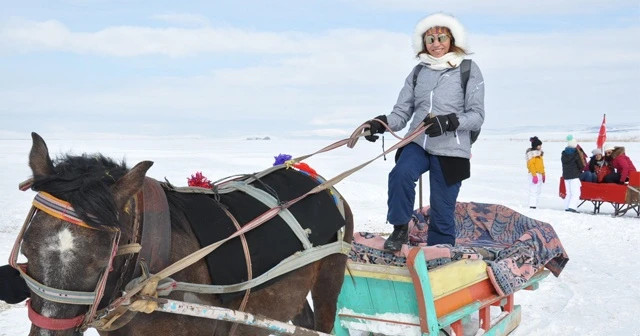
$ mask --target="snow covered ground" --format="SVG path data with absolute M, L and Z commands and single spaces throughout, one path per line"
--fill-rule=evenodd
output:
M 547 183 L 543 189 L 539 209 L 533 211 L 527 207 L 527 175 L 524 156 L 529 134 L 486 134 L 473 147 L 472 178 L 463 183 L 459 200 L 504 204 L 524 214 L 553 224 L 571 259 L 558 279 L 551 276 L 542 282 L 538 291 L 518 291 L 515 303 L 522 305 L 522 322 L 512 335 L 640 335 L 640 253 L 640 220 L 628 214 L 623 218 L 611 218 L 612 208 L 603 204 L 601 215 L 592 215 L 590 207 L 582 205 L 580 214 L 564 213 L 562 200 L 558 196 L 558 184 L 561 173 L 560 154 L 565 144 L 558 141 L 544 143 Z M 142 159 L 156 162 L 149 172 L 150 177 L 168 180 L 177 185 L 186 185 L 186 178 L 199 170 L 212 180 L 238 173 L 257 172 L 272 165 L 274 156 L 284 152 L 296 156 L 312 152 L 329 144 L 330 140 L 298 139 L 294 140 L 276 139 L 270 141 L 140 138 L 135 139 L 80 136 L 56 137 L 42 133 L 53 156 L 62 152 L 99 152 L 115 158 L 126 158 L 130 167 Z M 0 260 L 6 262 L 19 227 L 23 222 L 35 193 L 18 191 L 17 185 L 31 175 L 26 160 L 32 142 L 27 134 L 0 139 Z M 385 160 L 380 159 L 336 185 L 353 208 L 357 231 L 390 232 L 390 227 L 384 223 L 386 207 L 386 177 L 393 164 L 393 154 Z M 307 162 L 327 179 L 380 154 L 380 141 L 372 145 L 362 139 L 354 149 L 343 148 L 311 158 Z M 30 324 L 23 304 L 11 305 L 0 303 L 0 335 L 27 335 Z M 640 168 L 640 142 L 623 142 L 629 156 Z M 591 142 L 582 145 L 589 152 L 595 144 Z M 567 132 L 557 132 L 563 135 L 548 139 L 561 140 Z M 387 135 L 387 148 L 393 143 Z M 428 202 L 428 186 L 424 197 Z M 545 142 L 545 136 L 538 133 L 539 137 Z M 96 335 L 95 331 L 89 331 L 87 335 Z

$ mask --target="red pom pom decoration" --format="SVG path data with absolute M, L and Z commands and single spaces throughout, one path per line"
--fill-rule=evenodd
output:
M 308 173 L 311 177 L 316 178 L 317 178 L 318 175 L 316 171 L 307 164 L 302 162 L 300 162 L 293 165 L 296 168 L 300 170 Z
M 189 178 L 188 179 L 188 186 L 194 187 L 209 188 L 209 189 L 213 187 L 210 180 L 203 175 L 202 172 L 197 172 Z

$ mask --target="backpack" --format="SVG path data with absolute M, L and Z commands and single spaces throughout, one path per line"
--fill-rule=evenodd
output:
M 463 92 L 464 97 L 466 98 L 466 90 L 468 81 L 470 76 L 471 60 L 469 59 L 464 59 L 460 65 L 461 85 Z M 420 63 L 414 69 L 413 82 L 414 89 L 417 83 L 418 76 L 423 67 Z M 473 144 L 477 139 L 479 135 L 481 130 L 475 131 L 470 131 L 470 144 Z

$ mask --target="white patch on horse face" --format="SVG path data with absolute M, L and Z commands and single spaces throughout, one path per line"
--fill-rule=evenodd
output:
M 68 227 L 64 227 L 57 233 L 46 238 L 44 244 L 45 248 L 40 250 L 41 257 L 44 259 L 57 255 L 60 259 L 60 264 L 54 267 L 49 263 L 45 263 L 43 273 L 43 283 L 48 284 L 50 279 L 56 278 L 60 280 L 68 279 L 71 275 L 73 263 L 72 262 L 75 256 L 75 252 L 74 237 L 71 231 Z M 61 305 L 57 303 L 45 300 L 42 305 L 40 314 L 45 317 L 55 318 L 60 313 Z M 50 336 L 55 334 L 55 331 L 41 329 L 35 334 L 39 336 Z
M 48 256 L 52 252 L 58 255 L 60 259 L 60 269 L 64 272 L 70 271 L 69 270 L 75 255 L 74 237 L 70 229 L 65 227 L 63 228 L 56 234 L 47 238 L 45 242 L 46 248 L 42 250 L 43 257 Z M 44 273 L 49 274 L 51 270 L 47 269 Z
M 55 312 L 55 311 L 54 307 L 49 307 L 51 306 L 50 302 L 44 302 L 43 305 L 42 310 L 40 314 L 45 317 L 53 317 Z
M 53 245 L 49 247 L 50 250 L 58 252 L 63 266 L 69 266 L 74 256 L 74 238 L 71 232 L 68 228 L 64 228 L 60 231 L 59 231 L 56 237 L 57 238 Z
M 67 252 L 65 251 L 73 250 L 74 247 L 73 242 L 74 239 L 73 236 L 68 228 L 65 228 L 59 232 L 58 235 L 59 243 L 58 250 L 62 253 Z
M 40 314 L 45 317 L 54 317 L 56 310 L 52 303 L 50 302 L 46 302 L 46 300 L 43 304 Z M 49 336 L 54 335 L 54 331 L 49 330 L 45 329 L 40 329 L 36 335 L 39 336 Z

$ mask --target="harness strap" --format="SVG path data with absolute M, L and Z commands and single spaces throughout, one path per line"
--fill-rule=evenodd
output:
M 184 291 L 202 294 L 216 294 L 238 292 L 258 286 L 277 277 L 305 266 L 323 258 L 328 255 L 339 253 L 344 254 L 348 254 L 352 246 L 344 241 L 337 241 L 326 245 L 314 247 L 297 253 L 283 260 L 271 269 L 263 274 L 251 280 L 236 284 L 228 285 L 207 285 L 182 282 L 178 282 L 170 278 L 166 278 L 160 282 L 157 289 L 159 296 L 168 296 L 174 291 Z
M 228 187 L 237 189 L 251 196 L 262 203 L 271 208 L 279 206 L 276 199 L 268 193 L 260 189 L 254 187 L 243 182 L 235 182 L 228 185 L 230 186 Z M 308 234 L 293 215 L 287 208 L 277 214 L 288 224 L 290 228 L 303 245 L 304 249 L 308 249 L 313 246 L 308 238 Z
M 28 317 L 31 322 L 38 327 L 44 329 L 58 331 L 78 328 L 82 323 L 84 319 L 84 315 L 80 315 L 73 318 L 65 319 L 59 319 L 46 317 L 39 314 L 31 307 L 31 301 L 29 298 L 26 302 L 28 313 Z
M 170 264 L 171 241 L 171 224 L 168 201 L 164 190 L 158 181 L 149 177 L 145 177 L 142 190 L 136 197 L 142 198 L 139 204 L 142 215 L 142 231 L 140 241 L 142 246 L 136 262 L 136 269 L 133 276 L 140 276 L 139 264 L 142 258 L 148 263 L 150 271 L 153 273 L 160 271 Z
M 247 269 L 247 277 L 250 281 L 253 277 L 252 270 L 252 265 L 250 253 L 248 243 L 244 234 L 240 236 L 241 243 L 243 247 L 243 251 L 245 256 L 245 261 Z M 239 311 L 243 311 L 246 307 L 250 293 L 251 289 L 247 289 L 244 294 L 238 309 Z M 221 207 L 226 214 L 232 221 L 237 230 L 241 229 L 241 226 L 236 219 L 225 207 Z M 230 332 L 230 336 L 234 336 L 238 326 L 238 323 L 234 323 L 231 327 Z
M 134 243 L 130 244 L 120 245 L 116 254 L 116 256 L 120 256 L 129 254 L 133 254 L 138 253 L 141 249 L 141 245 L 138 243 Z
M 17 264 L 17 260 L 22 240 L 28 226 L 37 211 L 37 209 L 34 204 L 31 208 L 17 237 L 11 252 L 9 260 L 9 264 L 14 268 L 19 271 L 21 276 L 25 281 L 27 285 L 35 294 L 40 296 L 44 299 L 60 303 L 73 304 L 90 305 L 95 299 L 95 292 L 89 292 L 69 291 L 56 289 L 43 285 L 28 275 L 27 274 L 24 269 Z
M 141 291 L 147 284 L 153 281 L 157 282 L 190 266 L 210 253 L 226 242 L 257 227 L 263 223 L 276 216 L 281 210 L 289 207 L 307 196 L 324 190 L 339 182 L 356 171 L 361 169 L 382 156 L 405 145 L 410 142 L 433 124 L 419 126 L 417 129 L 408 136 L 376 157 L 337 176 L 317 186 L 305 194 L 284 204 L 270 209 L 248 223 L 241 229 L 224 239 L 206 246 L 179 260 L 174 263 L 160 272 L 141 282 L 121 297 L 113 302 L 109 307 L 116 307 L 131 299 L 135 295 Z M 359 137 L 358 133 L 362 132 L 369 125 L 365 123 L 358 128 L 354 133 L 355 140 Z M 335 143 L 336 148 L 346 143 L 351 143 L 354 138 L 349 138 Z M 317 152 L 303 157 L 304 158 L 309 157 L 323 151 L 328 151 L 327 147 Z M 386 124 L 383 125 L 388 128 Z
M 39 192 L 35 197 L 32 203 L 34 207 L 54 217 L 82 227 L 97 230 L 97 228 L 89 225 L 82 221 L 76 213 L 70 203 L 59 199 L 46 192 Z M 94 218 L 90 213 L 88 216 Z
M 77 305 L 91 305 L 95 300 L 96 296 L 95 292 L 89 292 L 71 291 L 52 288 L 44 285 L 32 278 L 20 269 L 18 269 L 20 273 L 27 285 L 35 294 L 48 301 L 50 301 L 64 304 Z

